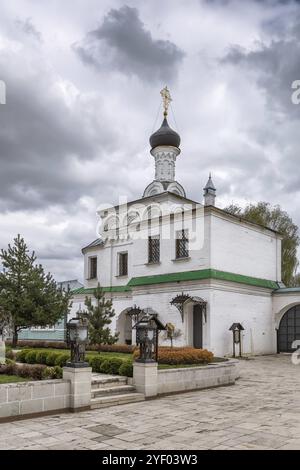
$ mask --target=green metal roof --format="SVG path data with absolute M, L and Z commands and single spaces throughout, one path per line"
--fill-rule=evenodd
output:
M 120 286 L 102 287 L 102 288 L 104 292 L 124 292 L 131 291 L 130 287 L 126 286 Z M 81 294 L 86 295 L 93 294 L 95 289 L 96 288 L 80 288 L 72 291 L 72 294 L 79 295 Z
M 213 269 L 204 269 L 202 270 L 188 271 L 182 272 L 163 274 L 149 276 L 135 277 L 130 280 L 127 285 L 119 286 L 103 287 L 104 292 L 129 292 L 132 288 L 140 286 L 149 285 L 168 283 L 187 281 L 203 280 L 208 279 L 216 279 L 221 280 L 270 289 L 277 292 L 290 291 L 290 289 L 278 289 L 279 284 L 275 281 L 226 272 Z M 93 294 L 95 288 L 80 288 L 72 291 L 73 294 L 78 295 L 86 295 Z M 300 290 L 300 288 L 294 288 Z
M 205 269 L 203 270 L 191 271 L 175 273 L 171 273 L 158 275 L 137 277 L 133 278 L 129 281 L 128 286 L 132 287 L 144 285 L 156 284 L 173 282 L 188 281 L 208 279 L 216 279 L 245 284 L 260 287 L 268 288 L 273 290 L 278 289 L 278 285 L 276 281 L 269 280 L 258 278 L 237 274 L 211 269 Z

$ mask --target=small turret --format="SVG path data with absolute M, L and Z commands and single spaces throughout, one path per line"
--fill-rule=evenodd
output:
M 207 206 L 215 206 L 216 190 L 211 177 L 211 172 L 209 175 L 209 178 L 204 188 L 204 195 L 203 193 L 204 199 L 204 205 Z

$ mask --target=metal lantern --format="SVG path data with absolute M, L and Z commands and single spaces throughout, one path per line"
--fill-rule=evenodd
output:
M 242 347 L 241 335 L 241 331 L 245 330 L 244 329 L 244 327 L 240 324 L 242 323 L 233 323 L 229 329 L 233 334 L 233 357 L 235 357 L 236 356 L 235 351 L 236 344 L 239 344 L 239 357 L 243 356 L 242 355 L 242 351 L 241 347 Z
M 140 355 L 136 362 L 148 363 L 149 362 L 157 362 L 158 356 L 158 339 L 159 331 L 167 329 L 158 319 L 156 315 L 151 315 L 146 313 L 134 326 L 133 328 L 136 329 L 136 342 L 140 347 Z
M 78 316 L 71 319 L 67 324 L 67 336 L 66 340 L 71 352 L 71 360 L 65 364 L 69 367 L 88 367 L 88 363 L 85 360 L 85 353 L 86 345 L 88 341 L 88 323 L 87 319 L 82 316 Z

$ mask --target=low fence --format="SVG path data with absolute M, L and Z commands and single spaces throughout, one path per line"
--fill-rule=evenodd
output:
M 77 369 L 65 367 L 63 370 L 63 379 L 57 380 L 50 380 L 23 382 L 3 384 L 0 385 L 0 421 L 28 415 L 46 414 L 61 411 L 77 411 L 90 408 L 91 392 L 91 368 L 87 368 Z
M 182 392 L 226 385 L 234 384 L 238 374 L 237 365 L 237 361 L 229 361 L 205 366 L 173 369 L 158 370 L 157 381 L 157 391 L 158 395 L 176 392 Z
M 206 365 L 207 366 L 199 366 L 183 368 L 177 368 L 158 370 L 157 363 L 144 363 L 134 362 L 133 382 L 138 392 L 144 393 L 146 397 L 153 397 L 159 395 L 196 390 L 214 387 L 234 384 L 239 375 L 238 364 L 238 360 L 229 360 L 224 362 Z

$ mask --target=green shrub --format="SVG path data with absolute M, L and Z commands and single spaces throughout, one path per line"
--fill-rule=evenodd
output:
M 101 368 L 102 363 L 105 361 L 105 357 L 104 359 L 103 356 L 98 355 L 100 356 L 93 356 L 89 358 L 88 357 L 89 364 L 92 368 L 93 372 L 95 372 L 99 373 Z
M 40 364 L 44 364 L 45 366 L 49 353 L 48 351 L 38 351 L 36 355 L 36 363 Z
M 100 372 L 102 373 L 109 374 L 113 374 L 118 375 L 120 366 L 122 365 L 124 361 L 122 359 L 116 358 L 112 358 L 103 361 L 100 367 Z
M 6 349 L 5 357 L 8 359 L 13 360 L 15 359 L 16 355 L 11 349 Z
M 17 366 L 14 373 L 19 376 L 26 378 L 31 378 L 35 380 L 41 380 L 43 375 L 43 372 L 46 366 L 34 364 L 36 365 L 23 364 L 22 366 Z
M 52 367 L 45 367 L 42 374 L 42 379 L 46 380 L 53 379 L 58 379 L 62 378 L 62 368 L 59 366 L 56 366 Z
M 57 358 L 59 354 L 60 353 L 54 352 L 49 352 L 46 361 L 46 365 L 51 366 L 55 366 L 55 363 Z
M 26 361 L 26 357 L 27 353 L 31 350 L 27 349 L 23 349 L 25 350 L 18 351 L 16 355 L 16 361 L 18 362 L 25 363 Z
M 100 372 L 105 374 L 109 374 L 110 372 L 110 365 L 109 360 L 104 360 L 101 365 L 100 368 Z
M 25 359 L 26 363 L 31 364 L 35 364 L 36 362 L 36 358 L 37 352 L 33 350 L 29 350 L 25 356 Z
M 66 362 L 70 360 L 70 355 L 67 353 L 61 353 L 57 355 L 55 362 L 55 366 L 59 366 L 62 367 L 66 365 Z
M 57 365 L 54 367 L 55 373 L 55 377 L 53 378 L 60 379 L 63 377 L 63 371 L 62 367 L 61 367 Z
M 128 361 L 124 361 L 119 368 L 119 374 L 120 376 L 133 377 L 133 366 L 132 362 Z

